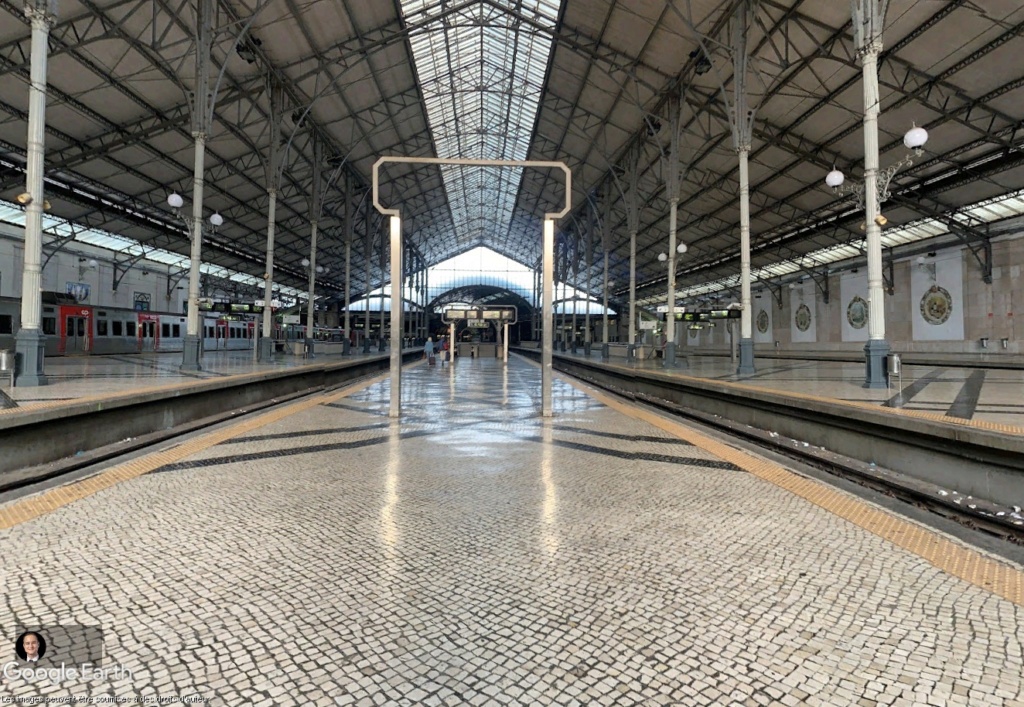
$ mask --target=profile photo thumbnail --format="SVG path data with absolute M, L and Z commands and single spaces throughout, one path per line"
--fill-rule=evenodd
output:
M 46 651 L 46 641 L 42 634 L 36 631 L 27 631 L 19 635 L 15 643 L 15 653 L 20 660 L 26 662 L 36 662 L 44 656 Z

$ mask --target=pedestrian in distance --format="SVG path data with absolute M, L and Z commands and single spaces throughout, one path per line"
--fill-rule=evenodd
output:
M 424 346 L 424 356 L 428 361 L 428 365 L 432 366 L 437 364 L 434 352 L 434 344 L 431 336 L 428 338 Z

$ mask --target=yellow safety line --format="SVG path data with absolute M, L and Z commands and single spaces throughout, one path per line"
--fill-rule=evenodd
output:
M 1014 603 L 1024 606 L 1024 571 L 948 539 L 936 532 L 866 503 L 852 496 L 838 491 L 819 481 L 803 477 L 769 461 L 758 458 L 701 434 L 690 428 L 649 411 L 620 401 L 605 393 L 560 374 L 556 374 L 562 380 L 614 410 L 653 425 L 804 499 L 924 559 L 938 568 L 973 585 L 990 591 Z
M 149 454 L 117 465 L 96 475 L 25 498 L 0 507 L 0 529 L 9 529 L 120 483 L 140 476 L 164 466 L 178 461 L 235 437 L 309 409 L 336 401 L 360 391 L 387 378 L 389 371 L 368 380 L 352 385 L 334 393 L 318 395 L 310 399 L 300 401 L 182 443 L 170 449 Z

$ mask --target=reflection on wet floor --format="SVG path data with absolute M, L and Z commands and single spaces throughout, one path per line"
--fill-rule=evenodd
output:
M 54 695 L 129 701 L 179 694 L 214 706 L 351 707 L 378 705 L 821 705 L 961 705 L 1001 707 L 1022 704 L 1024 622 L 1007 588 L 1024 586 L 1005 568 L 960 545 L 846 495 L 686 430 L 652 424 L 654 416 L 605 399 L 588 398 L 559 378 L 553 384 L 554 419 L 539 417 L 540 370 L 515 357 L 507 368 L 494 359 L 469 361 L 451 370 L 416 365 L 403 376 L 403 417 L 387 419 L 390 391 L 386 377 L 351 395 L 317 396 L 258 416 L 207 436 L 208 444 L 153 460 L 100 490 L 83 480 L 81 495 L 68 501 L 66 486 L 10 516 L 18 521 L 0 532 L 0 587 L 8 613 L 43 629 L 78 617 L 103 627 L 104 659 L 132 670 L 132 679 L 53 687 L 46 681 L 5 683 L 13 698 L 40 703 Z

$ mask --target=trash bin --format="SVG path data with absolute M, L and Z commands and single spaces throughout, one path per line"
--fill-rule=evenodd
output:
M 887 358 L 887 371 L 889 376 L 901 376 L 901 356 L 897 353 L 890 353 Z
M 13 388 L 15 383 L 16 356 L 11 350 L 4 349 L 0 351 L 0 377 L 7 376 L 10 381 L 10 387 Z

